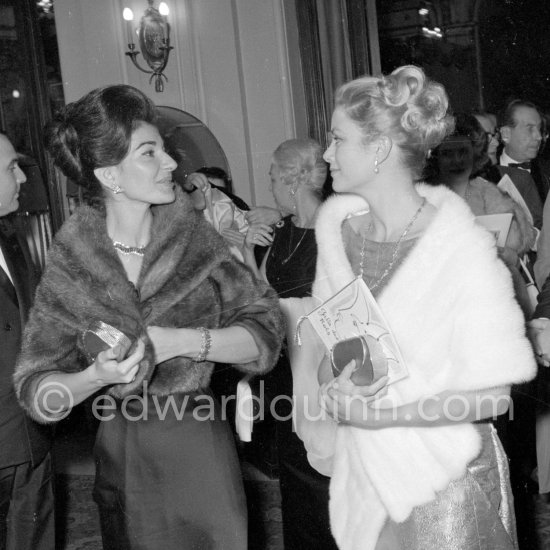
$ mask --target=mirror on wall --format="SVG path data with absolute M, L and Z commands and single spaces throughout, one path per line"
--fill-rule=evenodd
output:
M 157 121 L 161 134 L 164 138 L 167 151 L 172 153 L 178 161 L 178 166 L 174 173 L 175 180 L 181 183 L 192 172 L 202 167 L 215 167 L 222 168 L 231 179 L 231 174 L 226 155 L 215 136 L 203 122 L 189 113 L 176 108 L 161 106 L 157 106 L 159 116 Z

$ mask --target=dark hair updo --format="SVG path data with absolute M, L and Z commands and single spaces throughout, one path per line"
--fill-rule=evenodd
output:
M 402 150 L 402 162 L 416 176 L 420 175 L 428 152 L 439 144 L 453 128 L 453 118 L 447 114 L 448 98 L 443 86 L 427 79 L 423 71 L 418 67 L 410 65 L 398 68 L 389 75 L 380 77 L 366 76 L 341 85 L 336 92 L 335 106 L 341 108 L 362 130 L 367 141 L 372 141 L 381 136 L 387 136 Z
M 151 100 L 138 89 L 127 85 L 112 85 L 95 89 L 57 113 L 52 121 L 46 125 L 44 132 L 45 145 L 54 162 L 68 178 L 84 189 L 84 196 L 90 204 L 96 203 L 103 195 L 102 188 L 94 173 L 95 168 L 117 165 L 123 160 L 129 151 L 131 136 L 135 129 L 143 122 L 154 124 L 156 113 L 155 107 Z

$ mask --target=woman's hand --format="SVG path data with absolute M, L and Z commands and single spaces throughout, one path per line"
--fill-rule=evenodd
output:
M 508 246 L 502 247 L 497 247 L 498 256 L 504 261 L 504 263 L 510 266 L 517 266 L 519 262 L 519 257 L 516 251 L 512 248 Z
M 263 224 L 270 225 L 280 221 L 282 217 L 280 211 L 274 208 L 261 206 L 250 209 L 245 215 L 246 219 L 250 225 L 257 224 Z
M 236 229 L 227 228 L 222 230 L 221 234 L 224 239 L 230 244 L 240 248 L 244 245 L 245 235 Z
M 210 185 L 207 176 L 201 173 L 193 172 L 187 176 L 186 180 L 186 184 L 190 189 L 193 186 L 203 193 L 205 192 Z
M 388 377 L 383 377 L 373 384 L 368 386 L 359 386 L 353 383 L 351 376 L 355 369 L 355 361 L 351 361 L 342 371 L 338 377 L 321 386 L 319 392 L 320 405 L 332 418 L 341 423 L 359 426 L 365 428 L 378 428 L 376 421 L 378 416 L 382 414 L 380 410 L 370 407 L 369 403 L 385 395 L 387 389 Z
M 548 367 L 550 366 L 550 320 L 545 318 L 532 319 L 527 325 L 527 331 L 536 355 L 537 362 L 543 366 Z
M 272 244 L 273 238 L 272 234 L 273 230 L 270 225 L 265 224 L 262 223 L 258 224 L 252 224 L 249 228 L 246 235 L 245 240 L 245 247 L 251 248 L 257 245 L 260 246 L 269 246 Z
M 331 359 L 328 353 L 325 354 L 319 366 L 318 371 L 318 381 L 320 386 L 321 386 L 330 382 L 334 379 L 334 375 L 332 371 L 332 366 Z
M 125 359 L 119 362 L 115 359 L 120 351 L 118 346 L 99 353 L 94 362 L 89 368 L 92 375 L 98 385 L 104 386 L 121 383 L 131 383 L 135 378 L 139 368 L 139 362 L 143 359 L 145 348 L 144 340 L 139 339 L 135 349 L 132 354 Z

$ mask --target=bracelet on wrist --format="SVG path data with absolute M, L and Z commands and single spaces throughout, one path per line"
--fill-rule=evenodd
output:
M 209 329 L 202 327 L 198 327 L 197 330 L 201 332 L 201 347 L 199 352 L 197 356 L 193 360 L 196 362 L 202 362 L 206 361 L 209 352 L 211 347 L 211 335 Z

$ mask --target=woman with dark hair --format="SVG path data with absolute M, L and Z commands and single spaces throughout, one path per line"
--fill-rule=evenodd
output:
M 340 550 L 370 549 L 517 548 L 506 458 L 489 418 L 507 410 L 510 384 L 534 377 L 535 364 L 519 307 L 515 301 L 509 274 L 497 256 L 493 237 L 477 224 L 465 202 L 445 187 L 416 184 L 428 151 L 436 147 L 452 129 L 453 119 L 447 115 L 448 100 L 444 87 L 427 79 L 420 68 L 405 65 L 387 76 L 358 78 L 337 89 L 331 127 L 332 141 L 324 156 L 330 166 L 335 194 L 319 210 L 316 226 L 318 257 L 312 299 L 290 300 L 282 307 L 290 312 L 319 305 L 359 277 L 371 291 L 398 346 L 407 371 L 406 377 L 392 378 L 392 371 L 368 386 L 354 383 L 355 360 L 340 372 L 332 370 L 330 354 L 305 321 L 300 324 L 301 347 L 295 351 L 293 365 L 297 432 L 305 444 L 311 464 L 330 477 L 330 514 L 332 531 Z M 354 326 L 372 322 L 366 317 L 354 317 Z
M 482 128 L 485 133 L 487 144 L 487 160 L 488 158 L 487 167 L 498 163 L 497 154 L 500 145 L 499 136 L 499 131 L 497 125 L 497 119 L 496 115 L 483 111 L 472 113 Z
M 102 403 L 105 410 L 95 443 L 96 477 L 94 497 L 99 507 L 104 549 L 247 548 L 246 504 L 234 444 L 223 415 L 208 388 L 214 362 L 232 363 L 244 372 L 266 372 L 279 357 L 281 325 L 275 293 L 232 257 L 224 243 L 171 180 L 175 162 L 167 154 L 155 124 L 155 106 L 141 91 L 126 85 L 98 88 L 69 106 L 46 128 L 46 145 L 57 166 L 87 192 L 88 204 L 79 208 L 57 233 L 28 323 L 15 376 L 15 389 L 23 407 L 38 421 L 49 424 L 67 415 L 71 407 L 99 391 L 107 392 Z M 97 354 L 98 338 L 113 346 Z

